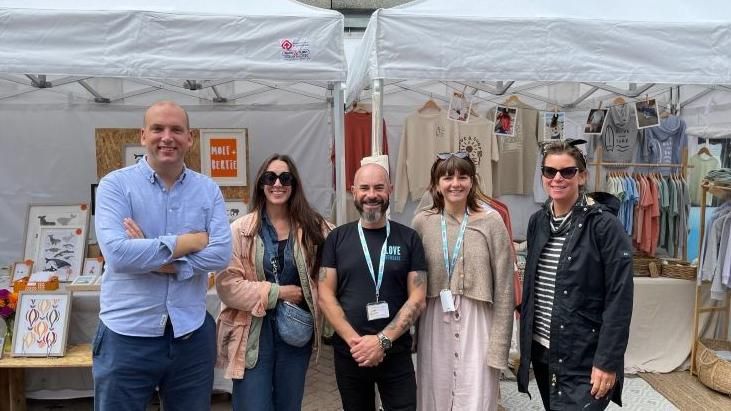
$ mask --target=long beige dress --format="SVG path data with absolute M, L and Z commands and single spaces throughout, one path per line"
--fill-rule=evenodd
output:
M 440 298 L 428 298 L 426 311 L 421 317 L 419 324 L 417 363 L 417 399 L 418 409 L 422 411 L 492 411 L 497 410 L 500 370 L 487 366 L 487 358 L 489 332 L 492 321 L 492 311 L 488 303 L 470 299 L 457 295 L 455 299 L 456 312 L 443 313 Z

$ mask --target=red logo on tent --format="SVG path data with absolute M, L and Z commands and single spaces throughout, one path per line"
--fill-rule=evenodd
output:
M 293 46 L 293 44 L 291 41 L 287 40 L 283 40 L 282 42 L 281 40 L 281 47 L 286 50 L 290 50 Z

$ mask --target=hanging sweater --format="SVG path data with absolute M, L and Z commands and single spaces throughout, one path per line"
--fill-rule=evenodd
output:
M 533 194 L 533 182 L 535 166 L 538 154 L 538 147 L 537 143 L 539 126 L 538 111 L 525 105 L 517 107 L 517 115 L 514 127 L 514 136 L 497 136 L 500 155 L 500 161 L 493 165 L 493 197 L 498 197 L 505 194 Z M 494 117 L 494 109 L 486 116 L 490 118 Z
M 687 146 L 686 124 L 685 121 L 676 116 L 671 115 L 661 120 L 659 126 L 644 129 L 640 154 L 640 160 L 645 163 L 668 164 L 673 163 L 677 164 L 681 163 L 681 149 Z M 659 172 L 665 175 L 671 174 L 673 169 L 669 168 L 661 168 L 649 171 L 655 172 Z
M 588 158 L 592 159 L 597 145 L 601 145 L 603 150 L 602 161 L 612 163 L 630 163 L 633 161 L 639 139 L 639 133 L 636 122 L 634 110 L 628 103 L 622 105 L 610 107 L 607 117 L 604 132 L 599 136 L 595 135 L 589 138 L 587 150 Z
M 486 119 L 477 117 L 470 117 L 469 123 L 458 122 L 450 121 L 451 125 L 455 130 L 455 136 L 456 140 L 455 149 L 469 153 L 470 158 L 476 166 L 480 189 L 488 196 L 493 196 L 492 175 L 493 164 L 499 161 L 499 156 L 497 139 L 494 133 L 494 123 Z

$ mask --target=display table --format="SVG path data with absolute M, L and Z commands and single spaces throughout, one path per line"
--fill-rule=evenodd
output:
M 25 380 L 25 371 L 32 368 L 48 370 L 58 368 L 85 368 L 89 369 L 92 365 L 92 358 L 90 344 L 68 345 L 64 357 L 10 357 L 8 352 L 0 361 L 0 411 L 26 411 Z
M 89 397 L 93 397 L 93 380 L 90 366 L 86 368 L 46 369 L 26 369 L 25 376 L 26 397 L 37 399 L 59 399 Z M 80 291 L 73 293 L 69 324 L 68 344 L 90 344 L 96 332 L 100 307 L 98 291 Z M 206 296 L 206 305 L 208 312 L 216 319 L 220 308 L 220 301 L 214 288 L 209 290 Z M 216 368 L 214 382 L 214 391 L 231 393 L 232 382 L 223 377 L 223 371 Z
M 690 355 L 692 338 L 693 310 L 695 295 L 695 281 L 665 278 L 634 277 L 634 301 L 628 346 L 625 355 L 625 373 L 652 372 L 663 373 L 670 372 L 684 366 Z

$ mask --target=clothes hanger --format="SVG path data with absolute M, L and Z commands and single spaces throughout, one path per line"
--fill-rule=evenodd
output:
M 705 154 L 711 157 L 713 157 L 712 153 L 709 150 L 705 142 L 700 148 L 696 154 L 699 155 Z
M 612 102 L 613 104 L 618 106 L 626 104 L 626 102 L 623 97 L 619 96 L 615 98 L 614 98 Z
M 361 104 L 357 101 L 354 101 L 351 112 L 357 113 L 361 113 L 370 114 L 371 110 L 370 112 L 365 105 Z
M 515 106 L 519 104 L 522 104 L 522 101 L 515 95 L 511 95 L 505 100 L 504 105 L 507 106 Z
M 422 107 L 417 110 L 419 113 L 423 113 L 425 111 L 429 110 L 434 111 L 441 112 L 441 109 L 437 103 L 430 97 L 424 104 Z

